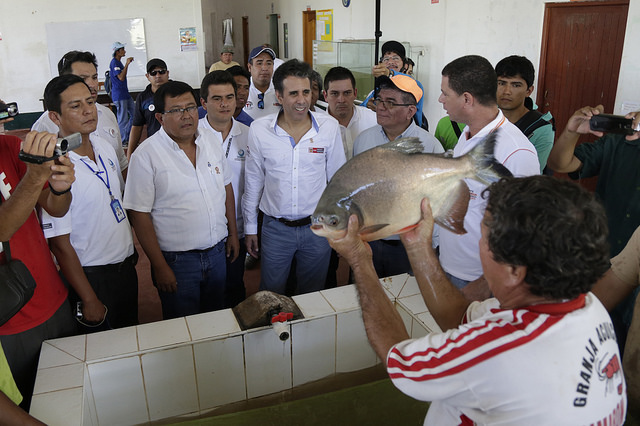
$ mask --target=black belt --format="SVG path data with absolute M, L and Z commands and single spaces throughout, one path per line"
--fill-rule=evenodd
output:
M 311 217 L 309 216 L 307 217 L 296 220 L 289 220 L 282 218 L 273 218 L 275 219 L 281 223 L 282 223 L 289 227 L 296 227 L 307 226 L 311 224 Z
M 96 273 L 96 272 L 112 270 L 116 269 L 119 271 L 125 266 L 129 265 L 136 266 L 138 259 L 138 254 L 136 250 L 134 250 L 134 253 L 121 262 L 119 263 L 103 265 L 95 266 L 89 266 L 83 267 L 83 270 L 88 273 Z

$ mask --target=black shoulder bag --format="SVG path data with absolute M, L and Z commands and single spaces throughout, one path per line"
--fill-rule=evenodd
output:
M 6 263 L 0 266 L 0 327 L 10 319 L 30 300 L 34 293 L 36 286 L 35 281 L 25 264 L 19 260 L 15 259 L 11 259 L 11 255 L 9 241 L 2 243 L 5 255 Z

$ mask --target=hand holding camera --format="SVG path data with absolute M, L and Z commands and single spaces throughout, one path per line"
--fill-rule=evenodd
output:
M 27 174 L 31 175 L 43 183 L 48 180 L 51 187 L 54 191 L 60 192 L 64 192 L 68 190 L 75 179 L 74 171 L 74 167 L 70 159 L 64 155 L 70 150 L 75 149 L 81 145 L 82 141 L 81 135 L 77 133 L 65 138 L 59 138 L 55 135 L 47 132 L 40 132 L 32 131 L 27 134 L 20 151 L 19 158 L 27 163 Z

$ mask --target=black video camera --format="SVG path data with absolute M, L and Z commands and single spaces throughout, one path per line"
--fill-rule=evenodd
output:
M 2 120 L 8 118 L 14 117 L 19 114 L 17 102 L 5 103 L 1 101 L 0 102 L 0 120 Z
M 81 146 L 82 142 L 82 137 L 80 133 L 75 133 L 62 138 L 58 138 L 56 144 L 54 151 L 54 155 L 50 157 L 39 156 L 28 154 L 21 150 L 19 154 L 19 159 L 25 162 L 32 163 L 41 164 L 48 161 L 54 160 L 70 151 L 74 150 Z
M 632 127 L 632 119 L 629 119 L 622 116 L 607 114 L 600 114 L 594 115 L 590 118 L 590 129 L 596 131 L 626 135 L 633 135 L 635 131 L 639 130 Z

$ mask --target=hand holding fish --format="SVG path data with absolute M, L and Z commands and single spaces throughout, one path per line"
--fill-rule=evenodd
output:
M 355 269 L 364 263 L 372 264 L 372 252 L 369 244 L 365 243 L 358 234 L 360 227 L 357 215 L 350 215 L 348 222 L 347 232 L 344 237 L 333 239 L 327 235 L 328 241 L 331 247 L 337 251 L 339 255 L 343 257 L 348 262 L 351 267 Z
M 406 249 L 407 253 L 415 251 L 423 252 L 432 247 L 432 241 L 434 224 L 434 220 L 429 199 L 424 197 L 421 202 L 421 219 L 416 225 L 416 227 L 400 235 L 400 238 Z

